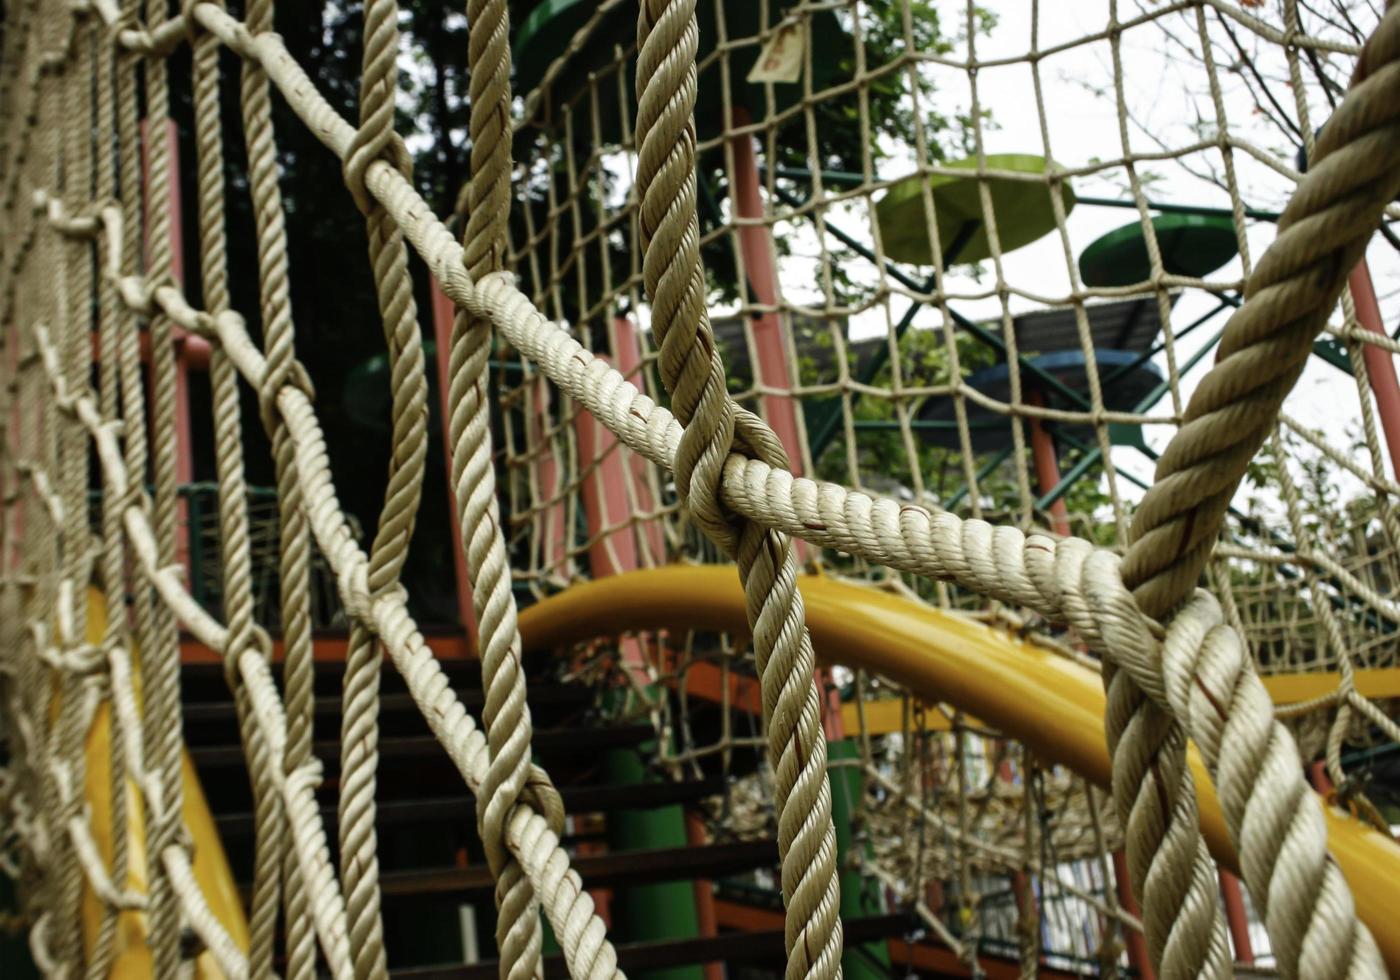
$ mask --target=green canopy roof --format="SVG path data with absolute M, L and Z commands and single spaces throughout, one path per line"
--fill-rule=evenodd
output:
M 1041 156 L 1021 154 L 995 154 L 984 157 L 986 170 L 1027 174 L 1027 179 L 1004 176 L 937 174 L 924 178 L 912 177 L 893 185 L 875 208 L 885 254 L 898 261 L 927 265 L 933 264 L 930 229 L 922 192 L 925 185 L 931 190 L 938 228 L 938 236 L 945 263 L 979 261 L 991 256 L 980 186 L 987 186 L 1001 252 L 1005 254 L 1045 236 L 1056 228 L 1052 192 L 1041 176 L 1047 172 L 1047 161 Z M 1066 214 L 1073 208 L 1076 198 L 1067 178 L 1059 181 L 1061 203 Z M 946 164 L 952 168 L 977 170 L 978 157 Z
M 1238 254 L 1238 240 L 1233 221 L 1225 216 L 1170 213 L 1156 216 L 1151 222 L 1161 255 L 1164 271 L 1174 275 L 1202 278 L 1227 263 Z M 1149 280 L 1152 274 L 1143 224 L 1139 221 L 1127 224 L 1102 236 L 1086 248 L 1079 258 L 1080 277 L 1084 285 L 1092 287 L 1124 286 Z

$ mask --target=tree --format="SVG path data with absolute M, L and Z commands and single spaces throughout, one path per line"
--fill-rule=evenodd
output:
M 373 530 L 381 504 L 389 448 L 387 428 L 366 430 L 346 413 L 346 384 L 354 369 L 384 350 L 361 218 L 343 185 L 340 162 L 274 93 L 273 108 L 287 226 L 297 351 L 316 384 L 316 402 L 341 503 L 367 530 Z M 439 0 L 401 0 L 400 126 L 415 161 L 413 181 L 437 215 L 453 215 L 467 173 L 469 153 L 466 54 L 468 26 L 459 5 Z M 363 8 L 346 0 L 329 0 L 306 7 L 280 7 L 275 28 L 323 95 L 347 120 L 357 119 Z M 240 59 L 223 51 L 221 95 L 226 147 L 229 262 L 233 306 L 246 315 L 255 338 L 259 335 L 256 238 L 247 192 L 247 168 L 239 105 Z M 417 614 L 427 621 L 448 618 L 452 607 L 450 551 L 435 545 L 450 535 L 441 443 L 433 438 L 417 535 L 404 576 Z M 777 133 L 775 164 L 857 170 L 869 136 L 846 99 L 832 99 L 815 107 L 822 138 L 820 159 L 810 159 L 803 120 L 797 117 Z M 912 77 L 919 84 L 934 156 L 966 143 L 966 121 L 939 116 L 932 87 L 915 72 L 879 78 L 870 88 L 870 119 L 881 135 L 877 155 L 914 140 L 913 118 L 897 108 Z M 516 131 L 515 158 L 534 162 L 512 211 L 513 241 L 525 241 L 525 207 L 539 229 L 550 221 L 548 184 L 558 191 L 567 177 L 557 131 L 531 123 Z M 182 131 L 181 166 L 187 227 L 195 227 L 194 147 L 188 51 L 182 49 L 171 61 L 172 113 Z M 872 0 L 861 5 L 861 30 L 869 63 L 890 63 L 905 45 L 904 0 Z M 274 483 L 270 452 L 253 391 L 243 391 L 248 474 L 253 485 Z M 625 233 L 580 254 L 590 282 L 601 282 L 605 261 L 615 284 L 631 275 L 634 246 Z M 736 270 L 726 236 L 715 236 L 704 251 L 714 301 L 737 294 Z M 912 0 L 912 41 L 920 50 L 948 52 L 955 39 L 946 36 L 932 3 Z M 555 220 L 552 246 L 567 254 L 577 241 L 595 237 L 606 214 L 586 205 L 572 221 Z M 709 227 L 721 219 L 728 193 L 722 155 L 715 146 L 700 161 L 701 178 L 719 210 L 701 211 Z M 213 441 L 206 416 L 197 412 L 195 476 L 207 480 L 213 476 Z M 600 186 L 584 202 L 620 199 L 626 170 L 598 167 L 593 173 Z M 198 235 L 185 236 L 185 261 L 192 298 L 199 299 Z M 563 307 L 545 310 L 574 326 L 597 315 L 565 295 Z M 421 323 L 428 328 L 428 277 L 420 262 L 412 261 Z M 538 0 L 511 0 L 512 25 L 522 24 Z M 854 72 L 854 48 L 848 43 L 833 73 L 848 76 Z M 630 47 L 633 19 L 625 10 L 617 41 Z M 204 396 L 202 380 L 196 379 L 196 406 Z M 845 30 L 853 30 L 849 14 L 843 12 Z

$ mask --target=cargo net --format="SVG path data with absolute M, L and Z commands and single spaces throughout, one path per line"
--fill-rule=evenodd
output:
M 7 7 L 0 98 L 3 126 L 3 640 L 5 864 L 21 884 L 31 952 L 47 974 L 102 976 L 126 946 L 122 915 L 140 911 L 153 975 L 177 976 L 190 930 L 223 974 L 268 976 L 278 951 L 290 977 L 384 973 L 374 804 L 380 657 L 389 658 L 472 792 L 496 892 L 502 975 L 540 974 L 544 915 L 574 976 L 618 976 L 616 951 L 561 839 L 565 814 L 547 773 L 534 764 L 516 608 L 634 568 L 736 559 L 752 641 L 732 641 L 723 661 L 757 685 L 742 711 L 721 699 L 722 732 L 704 737 L 684 718 L 663 731 L 658 767 L 764 747 L 711 812 L 711 834 L 772 821 L 791 976 L 836 977 L 842 968 L 841 895 L 882 889 L 971 960 L 996 928 L 986 879 L 1009 879 L 1019 956 L 1033 973 L 1052 909 L 1074 916 L 1062 953 L 1108 967 L 1139 924 L 1150 965 L 1169 975 L 1229 975 L 1234 959 L 1184 746 L 1193 741 L 1222 800 L 1211 843 L 1232 849 L 1283 976 L 1383 975 L 1373 928 L 1393 906 L 1355 903 L 1346 879 L 1385 867 L 1372 842 L 1329 857 L 1324 810 L 1310 799 L 1302 764 L 1325 750 L 1325 774 L 1362 819 L 1383 822 L 1347 755 L 1400 742 L 1382 690 L 1395 657 L 1395 522 L 1384 407 L 1396 348 L 1373 301 L 1393 285 L 1400 9 L 1329 3 L 1038 4 L 1007 12 L 920 2 L 515 4 L 470 0 L 467 11 L 470 174 L 449 230 L 412 184 L 413 133 L 394 131 L 402 46 L 394 0 L 365 2 L 357 120 L 347 121 L 276 35 L 273 4 L 91 2 Z M 845 674 L 818 675 L 795 579 L 801 564 L 882 586 L 923 612 L 975 617 L 1099 674 L 1107 694 L 1104 761 L 1077 775 L 924 686 L 867 669 L 857 648 Z M 370 258 L 337 256 L 335 275 L 373 276 L 384 327 L 392 450 L 383 507 L 367 545 L 337 499 L 313 378 L 299 361 L 272 91 L 335 156 L 366 228 Z M 459 703 L 412 617 L 401 575 L 423 492 L 430 398 L 409 253 L 417 253 L 456 313 L 449 350 L 440 351 L 449 474 L 471 588 L 487 704 L 480 724 Z M 219 907 L 215 849 L 191 850 L 181 770 L 179 629 L 221 654 L 236 701 L 255 799 L 256 854 L 247 918 Z M 219 601 L 197 601 L 182 555 L 177 358 L 207 346 L 219 531 Z M 313 566 L 330 569 L 349 627 L 335 860 L 316 798 L 321 767 L 311 753 Z M 273 681 L 250 539 L 244 415 L 271 443 L 283 681 Z M 182 289 L 171 253 L 168 65 L 189 58 L 199 296 Z M 594 643 L 592 671 L 633 688 L 665 687 L 667 660 Z M 247 198 L 256 268 L 230 269 L 228 199 Z M 1276 713 L 1267 674 L 1323 676 Z M 821 719 L 855 712 L 832 769 Z M 232 272 L 257 282 L 256 303 L 234 310 Z M 110 751 L 87 772 L 86 736 L 100 724 Z M 903 721 L 880 731 L 865 712 L 894 705 Z M 99 908 L 92 931 L 74 928 L 85 894 Z M 102 491 L 97 533 L 87 523 L 89 481 Z M 863 826 L 858 848 L 837 845 L 850 820 Z M 100 814 L 84 786 L 107 786 Z
M 1123 836 L 1106 791 L 1070 768 L 1042 759 L 1033 748 L 946 704 L 930 704 L 877 674 L 836 668 L 825 677 L 826 706 L 829 758 L 834 820 L 850 829 L 838 863 L 846 917 L 865 919 L 899 912 L 891 944 L 858 943 L 854 956 L 865 967 L 928 969 L 930 946 L 942 952 L 941 968 L 973 975 L 1020 967 L 1114 976 L 1144 954 L 1141 914 L 1114 862 L 1122 860 Z M 583 643 L 559 666 L 562 679 L 587 682 L 599 695 L 597 711 L 616 724 L 652 723 L 657 734 L 657 750 L 642 778 L 696 781 L 718 786 L 715 794 L 698 808 L 705 839 L 719 843 L 772 840 L 780 831 L 771 803 L 775 778 L 766 760 L 759 685 L 746 639 L 708 630 L 631 633 L 617 642 Z M 740 903 L 774 908 L 779 882 L 768 868 L 712 881 L 717 907 Z M 1256 924 L 1249 949 L 1261 964 L 1270 959 L 1267 936 Z M 813 639 L 822 647 L 823 630 L 815 626 Z

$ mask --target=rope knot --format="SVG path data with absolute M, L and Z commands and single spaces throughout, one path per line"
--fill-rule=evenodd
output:
M 549 829 L 556 836 L 562 835 L 565 826 L 566 812 L 560 795 L 546 771 L 538 765 L 532 763 L 524 786 L 519 797 L 520 801 L 544 818 Z
M 139 18 L 137 8 L 124 4 L 117 12 L 116 16 L 110 22 L 108 28 L 114 40 L 119 39 L 122 32 L 127 31 L 140 31 L 144 28 Z
M 374 599 L 368 587 L 366 564 L 360 560 L 348 564 L 337 577 L 337 588 L 344 608 L 348 616 L 363 623 L 369 623 Z
M 366 216 L 378 205 L 366 187 L 367 171 L 376 161 L 383 160 L 406 178 L 412 178 L 412 158 L 401 136 L 390 127 L 378 127 L 371 120 L 357 129 L 348 148 L 343 166 L 344 180 L 357 206 Z
M 314 385 L 303 364 L 295 358 L 290 358 L 280 370 L 274 368 L 270 362 L 258 394 L 260 413 L 264 424 L 269 431 L 274 431 L 280 419 L 280 411 L 277 407 L 277 399 L 284 387 L 291 387 L 302 392 L 310 402 L 315 400 Z
M 273 641 L 269 632 L 262 625 L 254 624 L 251 629 L 252 641 L 264 660 L 271 662 L 273 654 Z
M 76 674 L 82 676 L 105 675 L 107 662 L 104 652 L 98 646 L 85 643 L 70 650 L 66 658 L 68 662 L 66 666 Z
M 245 684 L 239 664 L 242 648 L 246 644 L 251 644 L 266 663 L 271 663 L 273 656 L 273 642 L 271 636 L 265 628 L 253 622 L 247 626 L 247 633 L 236 625 L 230 632 L 227 638 L 223 661 L 224 673 L 231 692 L 241 689 Z
M 289 771 L 285 778 L 287 790 L 295 796 L 303 787 L 314 793 L 321 784 L 323 776 L 323 766 L 320 760 L 313 756 L 305 762 Z
M 211 3 L 222 11 L 225 7 L 224 0 L 179 0 L 179 15 L 183 20 L 186 36 L 192 46 L 201 32 L 201 26 L 194 14 L 195 7 L 201 3 Z
M 144 317 L 152 316 L 155 310 L 154 297 L 155 287 L 153 283 L 142 275 L 126 275 L 116 280 L 116 286 L 124 304 L 134 312 Z
M 723 402 L 714 408 L 705 409 L 704 402 L 711 400 L 709 393 L 703 394 L 701 408 L 695 412 L 678 449 L 674 469 L 682 499 L 704 531 L 732 555 L 737 545 L 737 536 L 744 521 L 724 504 L 722 493 L 725 462 L 731 454 L 758 460 L 775 469 L 790 471 L 790 460 L 774 430 L 759 416 L 738 404 L 724 391 L 722 382 L 717 386 L 722 393 Z

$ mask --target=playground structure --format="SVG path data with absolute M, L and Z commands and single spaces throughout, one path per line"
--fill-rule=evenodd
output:
M 0 656 L 5 871 L 20 892 L 13 922 L 46 975 L 313 976 L 536 974 L 557 955 L 573 977 L 786 961 L 786 975 L 1223 975 L 1256 963 L 1291 978 L 1398 974 L 1396 791 L 1400 391 L 1366 250 L 1389 283 L 1400 176 L 1400 9 L 1391 3 L 1365 40 L 1338 36 L 1293 0 L 1271 7 L 1214 0 L 1107 10 L 1092 28 L 1033 3 L 1010 42 L 978 11 L 912 3 L 551 0 L 467 4 L 471 176 L 452 215 L 431 214 L 393 121 L 401 42 L 394 0 L 366 1 L 358 120 L 343 118 L 274 33 L 283 6 L 95 2 L 7 8 L 0 68 L 3 392 Z M 389 438 L 383 510 L 355 517 L 340 504 L 312 352 L 299 342 L 275 129 L 305 125 L 339 160 L 370 245 L 342 268 L 375 282 L 385 350 L 346 380 L 341 417 Z M 1147 39 L 1195 52 L 1188 90 L 1212 125 L 1144 132 L 1128 84 Z M 1306 168 L 1265 148 L 1218 56 L 1243 35 L 1256 71 L 1284 70 Z M 1057 125 L 1055 58 L 1102 55 L 1109 152 Z M 424 623 L 403 574 L 411 545 L 453 552 L 455 622 Z M 456 821 L 466 858 L 435 873 L 395 866 L 397 823 Z M 431 895 L 467 895 L 476 922 L 449 952 L 413 923 Z M 247 284 L 229 275 L 226 205 L 249 196 L 258 265 Z M 410 750 L 451 761 L 429 789 L 470 796 L 402 802 Z M 450 502 L 453 544 L 412 538 L 423 500 Z M 539 720 L 576 703 L 602 765 Z M 265 428 L 277 486 L 249 487 L 243 444 Z M 189 50 L 190 127 L 170 123 L 174 56 Z M 211 420 L 213 473 L 194 472 L 195 417 Z M 195 405 L 190 377 L 206 371 L 211 404 Z M 431 302 L 416 309 L 414 277 L 431 278 Z M 239 744 L 208 742 L 217 715 Z M 196 193 L 179 202 L 181 161 Z

